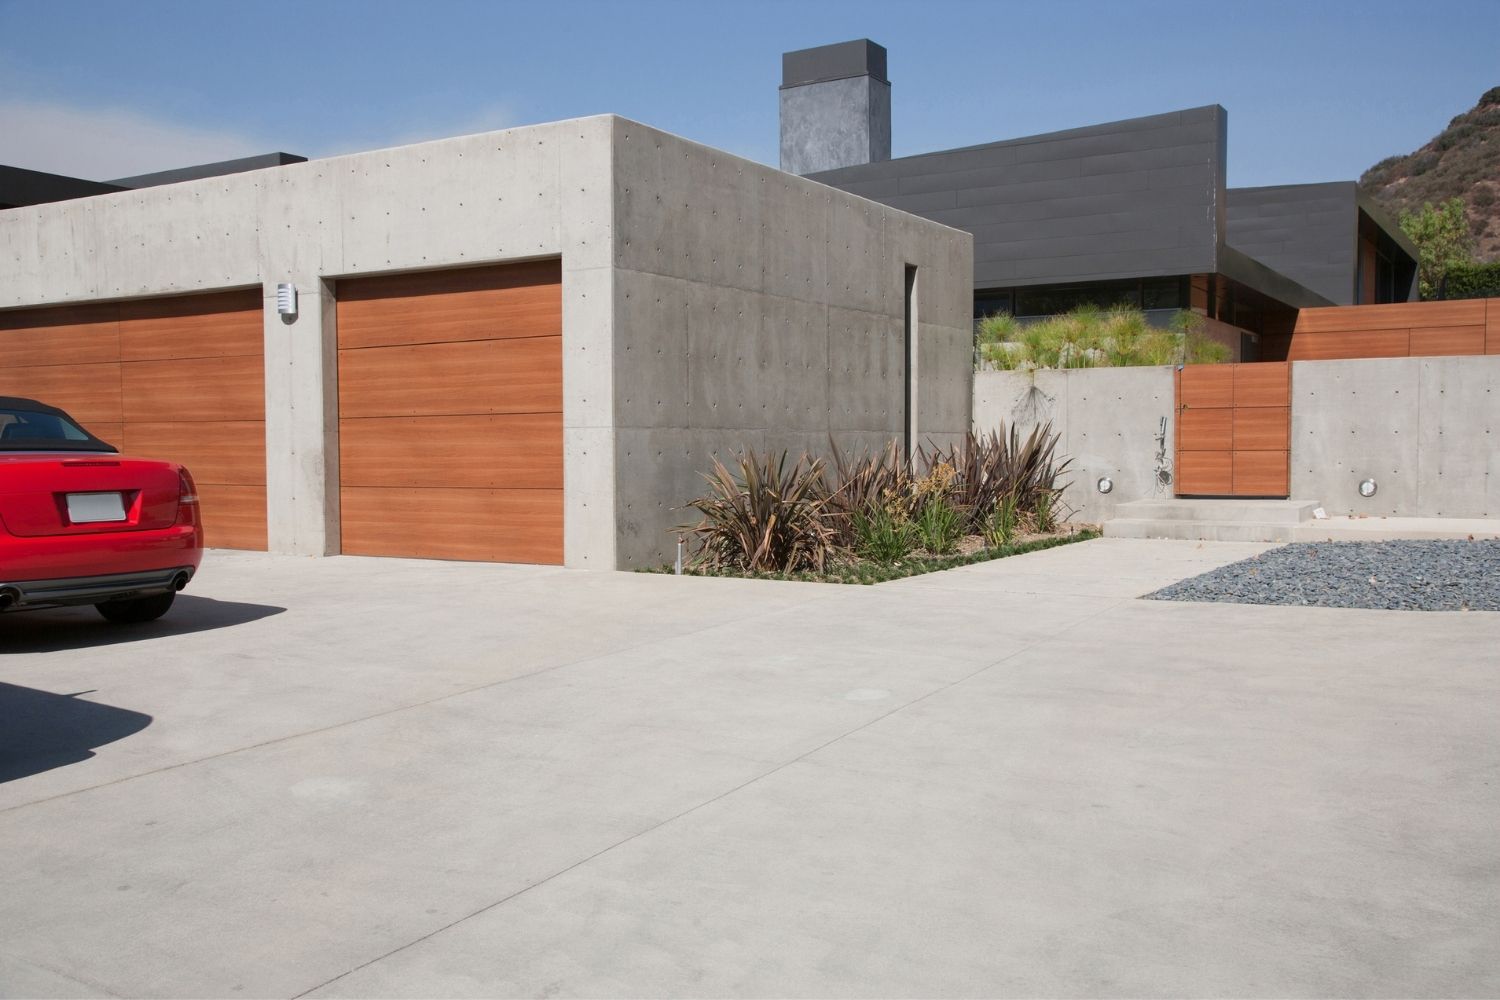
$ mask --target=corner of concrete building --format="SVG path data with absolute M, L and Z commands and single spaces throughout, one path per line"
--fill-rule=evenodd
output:
M 559 159 L 560 222 L 563 298 L 564 565 L 574 569 L 615 569 L 617 564 L 615 441 L 615 302 L 614 241 L 616 237 L 614 142 L 619 120 L 613 115 L 600 115 L 569 122 L 569 141 L 576 144 Z
M 691 518 L 686 503 L 703 492 L 701 475 L 717 458 L 727 463 L 745 449 L 824 454 L 833 435 L 847 448 L 876 447 L 904 433 L 903 287 L 907 265 L 917 266 L 917 435 L 945 442 L 962 436 L 969 426 L 972 367 L 972 236 L 859 197 L 620 118 L 615 135 L 615 376 L 618 566 L 626 568 L 667 561 L 675 547 L 673 528 Z

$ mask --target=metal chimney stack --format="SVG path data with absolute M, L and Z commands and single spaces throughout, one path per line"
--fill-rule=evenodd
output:
M 885 48 L 867 39 L 852 41 L 785 53 L 783 57 L 783 82 L 780 89 L 780 169 L 799 175 L 891 159 L 891 109 L 890 84 L 886 77 L 887 54 Z

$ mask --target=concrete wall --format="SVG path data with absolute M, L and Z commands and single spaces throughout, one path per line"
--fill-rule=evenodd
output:
M 1292 496 L 1319 500 L 1330 514 L 1480 517 L 1500 517 L 1500 356 L 1476 356 L 1295 362 L 1292 373 Z M 1357 487 L 1365 477 L 1375 478 L 1379 488 L 1374 498 L 1360 498 Z
M 980 434 L 1017 424 L 1024 435 L 1038 424 L 1050 421 L 1060 436 L 1057 453 L 1073 460 L 1064 497 L 1075 521 L 1096 523 L 1112 517 L 1115 506 L 1126 501 L 1172 496 L 1171 486 L 1157 487 L 1157 435 L 1162 418 L 1166 420 L 1167 464 L 1172 463 L 1175 432 L 1174 367 L 1173 366 L 1022 372 L 1005 371 L 976 373 L 973 428 Z M 1109 476 L 1115 485 L 1108 495 L 1098 493 L 1095 484 L 1101 476 Z
M 1454 517 L 1500 517 L 1500 355 L 1295 362 L 1292 369 L 1291 497 L 1320 502 L 1330 514 Z M 1160 418 L 1167 418 L 1168 462 L 1172 461 L 1175 410 L 1172 367 L 1038 371 L 1034 374 L 986 371 L 975 375 L 974 428 L 982 433 L 1016 421 L 1024 430 L 1049 418 L 1062 435 L 1060 451 L 1076 460 L 1066 499 L 1084 522 L 1106 519 L 1118 502 L 1172 496 L 1171 488 L 1155 489 L 1155 435 Z M 1110 475 L 1116 486 L 1107 498 L 1093 488 L 1100 475 Z M 1368 476 L 1379 484 L 1376 496 L 1361 498 L 1357 485 Z
M 975 238 L 975 285 L 982 289 L 1066 281 L 1214 272 L 1224 210 L 1224 179 L 1227 114 L 1216 105 L 848 168 L 813 175 L 817 180 L 972 233 Z
M 905 267 L 916 265 L 917 423 L 919 440 L 954 441 L 970 423 L 972 343 L 970 324 L 972 242 L 968 234 L 621 119 L 615 135 L 614 353 L 619 562 L 625 567 L 667 559 L 675 544 L 671 527 L 693 519 L 681 506 L 704 491 L 700 473 L 744 448 L 826 453 L 831 435 L 845 448 L 879 447 L 904 430 L 906 370 L 904 351 Z

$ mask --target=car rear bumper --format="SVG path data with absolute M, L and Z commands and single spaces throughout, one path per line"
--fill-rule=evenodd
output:
M 163 569 L 116 574 L 24 581 L 12 581 L 0 577 L 0 611 L 9 611 L 75 605 L 91 605 L 106 601 L 144 597 L 181 590 L 193 576 L 196 567 L 187 565 Z
M 30 537 L 16 536 L 0 531 L 0 585 L 10 581 L 41 581 L 90 578 L 167 571 L 182 567 L 196 568 L 202 560 L 201 531 L 196 525 L 176 525 L 169 528 Z

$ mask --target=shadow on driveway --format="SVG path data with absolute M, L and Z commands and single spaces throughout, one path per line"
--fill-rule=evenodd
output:
M 0 719 L 6 720 L 0 728 L 0 784 L 94 757 L 93 749 L 131 735 L 143 729 L 153 721 L 150 715 L 79 699 L 81 694 L 65 695 L 0 682 Z
M 0 654 L 46 652 L 105 646 L 147 639 L 186 634 L 244 624 L 287 611 L 284 607 L 220 601 L 180 593 L 170 611 L 158 621 L 133 625 L 118 625 L 104 621 L 91 606 L 0 614 Z

